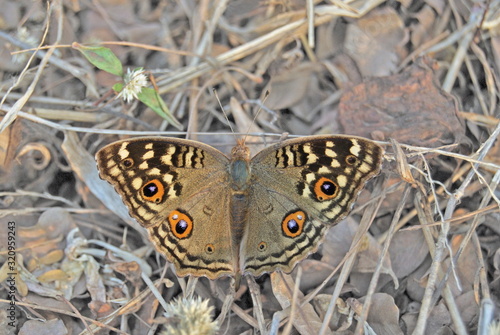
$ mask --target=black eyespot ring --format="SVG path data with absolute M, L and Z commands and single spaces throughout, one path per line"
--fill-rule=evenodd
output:
M 157 179 L 153 179 L 155 180 L 151 180 L 144 185 L 141 190 L 142 192 L 142 197 L 146 200 L 158 204 L 162 201 L 165 194 L 165 189 L 161 181 Z
M 193 221 L 191 217 L 186 213 L 184 213 L 178 210 L 173 210 L 169 215 L 167 219 L 170 227 L 170 230 L 176 238 L 181 239 L 187 238 L 190 236 L 193 229 Z
M 339 187 L 337 183 L 336 183 L 332 180 L 325 177 L 321 177 L 321 178 L 317 180 L 314 186 L 314 193 L 318 201 L 330 200 L 338 196 L 340 188 Z
M 122 160 L 121 164 L 122 162 L 123 167 L 127 168 L 131 168 L 134 164 L 134 160 L 131 158 L 129 157 Z
M 206 253 L 211 254 L 215 251 L 215 247 L 214 245 L 209 243 L 209 244 L 206 245 L 205 248 Z
M 258 246 L 258 250 L 261 251 L 265 251 L 267 248 L 267 243 L 263 241 L 259 243 Z
M 285 236 L 289 237 L 294 238 L 302 234 L 304 224 L 307 219 L 306 213 L 301 210 L 294 210 L 285 216 L 282 222 L 282 231 Z
M 346 158 L 346 163 L 350 165 L 354 165 L 358 160 L 358 158 L 352 155 L 348 155 Z

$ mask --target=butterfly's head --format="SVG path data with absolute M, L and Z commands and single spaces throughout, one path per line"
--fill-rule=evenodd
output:
M 236 146 L 232 148 L 231 153 L 231 157 L 233 161 L 241 160 L 245 161 L 249 161 L 250 159 L 250 149 L 245 145 L 244 140 L 245 139 L 239 139 Z

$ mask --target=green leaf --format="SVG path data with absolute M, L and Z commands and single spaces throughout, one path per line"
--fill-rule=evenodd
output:
M 122 65 L 120 61 L 114 53 L 108 48 L 100 46 L 86 46 L 76 43 L 71 44 L 73 48 L 81 52 L 88 61 L 95 66 L 100 69 L 107 72 L 118 76 L 123 77 L 123 69 Z
M 124 87 L 124 83 L 120 82 L 116 83 L 112 86 L 112 88 L 114 91 L 114 92 L 118 93 L 122 91 Z
M 138 95 L 138 99 L 150 108 L 167 121 L 181 131 L 183 129 L 182 124 L 177 120 L 175 118 L 170 112 L 163 100 L 155 89 L 146 87 L 143 87 L 141 91 Z

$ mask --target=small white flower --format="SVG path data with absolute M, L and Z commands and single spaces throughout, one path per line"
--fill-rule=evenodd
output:
M 148 81 L 147 77 L 143 68 L 137 68 L 132 71 L 128 68 L 126 73 L 124 77 L 124 86 L 120 93 L 117 96 L 117 98 L 121 98 L 128 103 L 134 99 L 138 99 L 138 94 L 141 92 L 142 88 L 148 86 Z
M 20 27 L 17 32 L 16 34 L 18 39 L 23 42 L 27 44 L 31 47 L 35 47 L 38 43 L 38 41 L 36 37 L 31 34 L 29 30 L 25 27 Z M 25 63 L 28 59 L 31 54 L 32 53 L 28 53 L 24 52 L 22 53 L 17 53 L 12 56 L 12 60 L 14 63 L 21 64 Z M 14 49 L 18 50 L 18 47 Z
M 33 47 L 35 47 L 38 43 L 38 41 L 36 37 L 32 35 L 26 27 L 20 27 L 17 32 L 17 36 L 19 40 L 28 44 Z
M 218 329 L 217 322 L 212 321 L 212 315 L 213 307 L 208 305 L 208 300 L 202 301 L 200 297 L 187 299 L 184 298 L 177 300 L 169 304 L 165 314 L 169 318 L 170 322 L 165 325 L 165 330 L 160 334 L 165 335 L 211 335 L 216 333 Z

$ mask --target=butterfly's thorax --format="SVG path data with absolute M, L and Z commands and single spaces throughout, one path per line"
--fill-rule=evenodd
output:
M 249 183 L 251 176 L 250 163 L 249 165 L 250 157 L 250 153 L 248 147 L 245 146 L 242 141 L 238 141 L 238 144 L 232 149 L 231 156 L 231 161 L 229 166 L 229 170 L 231 187 L 237 193 L 241 192 L 245 193 Z
M 232 161 L 230 165 L 230 169 L 229 174 L 230 172 L 231 188 L 236 192 L 245 192 L 245 191 L 250 180 L 250 167 L 248 161 L 238 160 L 236 161 Z

